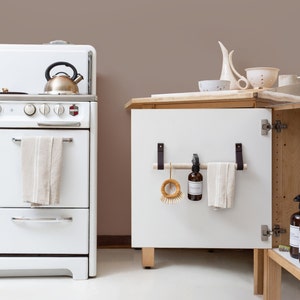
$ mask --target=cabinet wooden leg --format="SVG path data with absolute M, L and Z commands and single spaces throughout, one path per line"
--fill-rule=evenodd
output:
M 268 254 L 268 250 L 265 250 L 264 259 L 264 267 L 265 271 L 264 272 L 264 300 L 280 300 L 281 298 L 281 278 L 282 270 L 280 265 L 276 263 L 273 259 L 269 258 Z
M 254 249 L 253 252 L 253 261 L 254 285 L 254 294 L 258 295 L 262 295 L 263 293 L 263 288 L 264 268 L 264 250 L 262 249 Z
M 153 248 L 142 248 L 142 266 L 145 268 L 150 268 L 154 267 L 154 255 L 155 249 Z

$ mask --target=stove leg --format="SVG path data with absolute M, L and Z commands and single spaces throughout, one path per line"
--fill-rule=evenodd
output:
M 150 268 L 154 267 L 154 250 L 156 249 L 147 247 L 148 248 L 142 248 L 142 266 L 145 268 Z

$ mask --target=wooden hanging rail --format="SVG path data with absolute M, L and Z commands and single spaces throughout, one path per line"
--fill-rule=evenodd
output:
M 187 169 L 191 169 L 192 167 L 192 163 L 171 163 L 172 169 L 183 169 L 183 170 Z M 200 165 L 200 169 L 207 169 L 207 163 L 201 163 Z M 170 163 L 164 163 L 164 169 L 170 169 Z M 153 169 L 158 169 L 158 167 L 157 163 L 154 163 L 153 165 Z M 246 170 L 247 168 L 247 164 L 243 164 L 243 169 Z M 236 167 L 237 169 L 237 165 L 236 163 Z

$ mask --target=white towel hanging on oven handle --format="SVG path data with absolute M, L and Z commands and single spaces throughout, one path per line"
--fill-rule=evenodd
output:
M 59 203 L 59 195 L 62 161 L 62 143 L 63 139 L 60 137 L 49 137 L 43 136 L 41 137 L 23 137 L 21 140 L 22 175 L 23 193 L 23 198 L 24 202 L 28 202 L 34 205 L 53 205 Z

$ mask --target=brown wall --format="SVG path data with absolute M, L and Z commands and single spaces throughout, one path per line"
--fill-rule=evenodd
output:
M 91 44 L 96 48 L 98 56 L 97 73 L 99 104 L 99 172 L 98 235 L 130 235 L 130 112 L 124 110 L 124 104 L 131 98 L 148 96 L 154 93 L 180 92 L 197 91 L 197 81 L 203 79 L 218 79 L 221 69 L 221 53 L 217 41 L 221 40 L 229 50 L 235 49 L 234 60 L 236 69 L 244 74 L 244 68 L 254 66 L 272 66 L 281 68 L 280 73 L 293 73 L 300 74 L 300 51 L 299 24 L 300 2 L 292 0 L 254 0 L 250 1 L 236 0 L 97 0 L 71 1 L 62 0 L 42 1 L 30 0 L 24 1 L 9 0 L 1 2 L 0 33 L 0 43 L 44 43 L 58 38 L 77 44 Z

